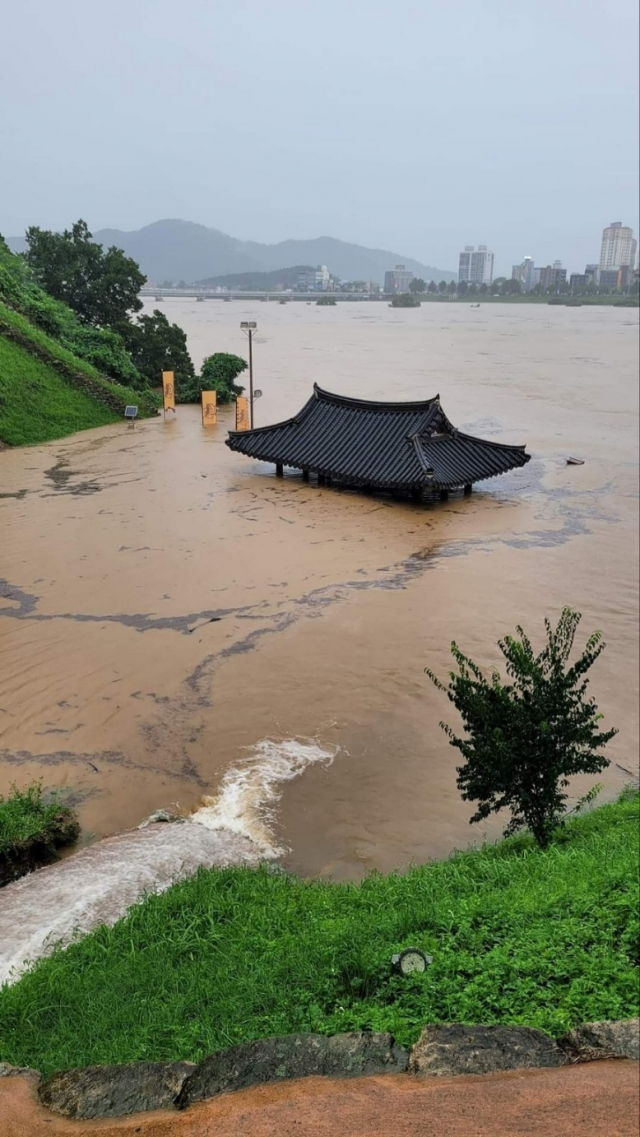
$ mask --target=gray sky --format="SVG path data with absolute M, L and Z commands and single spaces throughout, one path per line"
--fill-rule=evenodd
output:
M 266 241 L 327 235 L 402 252 L 442 268 L 455 268 L 461 246 L 484 242 L 494 249 L 501 272 L 529 253 L 542 265 L 558 257 L 574 272 L 598 257 L 601 228 L 614 219 L 638 227 L 637 142 L 637 0 L 292 0 L 23 0 L 3 7 L 0 82 L 0 233 L 15 235 L 32 223 L 59 229 L 82 215 L 92 227 L 135 228 L 167 216 L 204 223 L 239 237 Z

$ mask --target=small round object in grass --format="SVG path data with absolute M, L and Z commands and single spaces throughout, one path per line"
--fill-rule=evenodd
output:
M 392 957 L 392 963 L 396 971 L 405 976 L 423 973 L 426 971 L 428 965 L 433 962 L 432 957 L 427 955 L 419 949 L 411 947 Z

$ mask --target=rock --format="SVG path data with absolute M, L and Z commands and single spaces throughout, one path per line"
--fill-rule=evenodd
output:
M 597 1060 L 604 1058 L 624 1058 L 640 1060 L 640 1019 L 617 1021 L 602 1021 L 584 1024 L 575 1028 L 560 1040 L 560 1045 L 577 1056 L 580 1061 Z
M 163 822 L 166 823 L 174 822 L 179 819 L 176 814 L 165 808 L 162 808 L 155 811 L 138 826 L 139 829 L 143 829 L 152 824 Z
M 553 1039 L 537 1029 L 517 1026 L 510 1027 L 452 1024 L 426 1026 L 410 1053 L 409 1071 L 422 1076 L 446 1076 L 466 1074 L 474 1075 L 527 1067 L 553 1067 L 562 1065 L 567 1059 Z
M 391 1035 L 384 1033 L 352 1032 L 329 1037 L 310 1033 L 263 1039 L 235 1046 L 205 1058 L 186 1080 L 177 1102 L 178 1108 L 212 1097 L 224 1091 L 240 1089 L 257 1084 L 314 1075 L 344 1077 L 403 1072 L 407 1069 L 408 1056 L 404 1048 L 395 1045 Z
M 55 1112 L 69 1118 L 88 1119 L 102 1117 L 115 1117 L 139 1111 L 172 1108 L 186 1078 L 195 1068 L 195 1064 L 188 1062 L 139 1062 L 121 1065 L 99 1066 L 70 1070 L 55 1074 L 39 1087 L 39 1095 L 43 1104 Z
M 26 1067 L 17 1067 L 6 1063 L 0 1062 L 0 1077 L 19 1076 L 40 1079 L 40 1072 L 32 1068 Z

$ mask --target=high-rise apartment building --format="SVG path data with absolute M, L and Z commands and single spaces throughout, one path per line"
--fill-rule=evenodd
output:
M 328 268 L 324 265 L 320 265 L 315 269 L 310 268 L 301 270 L 298 275 L 298 291 L 326 291 L 330 290 L 331 284 L 331 277 Z
M 635 265 L 637 243 L 633 235 L 633 230 L 629 227 L 623 226 L 621 222 L 614 222 L 603 230 L 599 266 L 600 272 L 609 272 L 627 267 L 633 272 Z
M 512 266 L 512 279 L 519 281 L 523 291 L 530 292 L 538 282 L 536 275 L 536 271 L 532 257 L 526 256 L 521 264 Z
M 483 245 L 479 245 L 477 249 L 473 246 L 465 246 L 464 251 L 460 253 L 459 262 L 458 283 L 491 284 L 493 279 L 494 253 Z
M 557 260 L 552 264 L 536 270 L 536 274 L 538 278 L 535 282 L 540 284 L 543 289 L 557 289 L 562 285 L 566 283 L 567 277 L 567 269 L 562 267 L 561 261 Z
M 393 270 L 389 270 L 385 272 L 384 285 L 384 292 L 387 294 L 402 294 L 408 292 L 410 283 L 414 279 L 414 275 L 412 271 L 406 269 L 405 264 L 397 264 Z

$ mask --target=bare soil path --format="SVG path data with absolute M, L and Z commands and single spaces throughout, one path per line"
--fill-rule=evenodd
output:
M 303 1081 L 256 1088 L 223 1096 L 180 1113 L 156 1112 L 113 1121 L 71 1122 L 57 1117 L 40 1107 L 31 1081 L 16 1077 L 0 1079 L 0 1132 L 3 1137 L 131 1137 L 309 1137 L 552 1137 L 637 1137 L 639 1130 L 639 1067 L 634 1061 L 594 1063 L 558 1069 L 516 1071 L 487 1077 L 440 1078 L 421 1080 L 405 1075 L 346 1080 L 311 1078 Z

